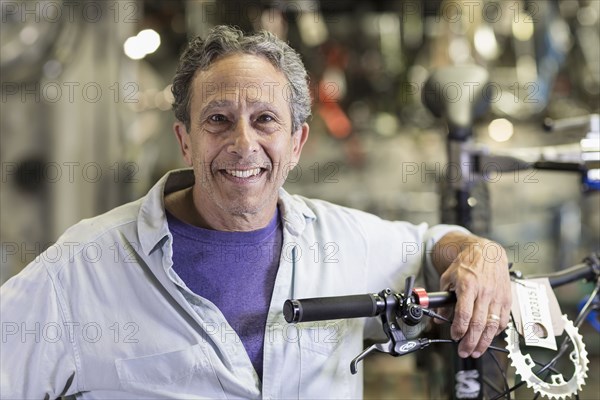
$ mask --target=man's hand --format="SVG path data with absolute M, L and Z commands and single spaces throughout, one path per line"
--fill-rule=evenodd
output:
M 494 337 L 505 328 L 509 320 L 511 303 L 511 289 L 506 252 L 499 244 L 482 238 L 457 232 L 453 232 L 444 236 L 434 247 L 433 262 L 441 275 L 440 286 L 442 290 L 454 290 L 458 296 L 454 311 L 454 317 L 451 329 L 451 335 L 454 340 L 461 340 L 458 349 L 460 357 L 478 357 L 488 348 Z M 449 316 L 449 310 L 440 310 L 443 315 Z

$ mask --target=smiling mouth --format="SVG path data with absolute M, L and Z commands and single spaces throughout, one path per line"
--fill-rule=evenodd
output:
M 242 170 L 230 169 L 226 169 L 225 172 L 230 175 L 237 178 L 244 178 L 242 179 L 250 178 L 256 176 L 257 176 L 262 172 L 262 168 L 256 168 L 252 169 Z

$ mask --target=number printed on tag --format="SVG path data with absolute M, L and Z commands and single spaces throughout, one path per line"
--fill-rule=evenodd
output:
M 557 350 L 556 342 L 548 300 L 546 289 L 544 285 L 540 283 L 528 280 L 518 280 L 516 286 L 519 305 L 521 313 L 521 321 L 523 325 L 523 333 L 526 346 L 534 346 Z

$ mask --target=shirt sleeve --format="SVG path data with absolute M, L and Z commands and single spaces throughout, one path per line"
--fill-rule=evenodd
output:
M 445 235 L 451 232 L 458 231 L 468 234 L 468 230 L 459 226 L 451 225 L 436 225 L 430 227 L 424 223 L 417 225 L 401 221 L 387 221 L 366 213 L 361 213 L 360 221 L 367 246 L 367 286 L 370 291 L 377 292 L 388 287 L 394 290 L 401 290 L 404 286 L 404 279 L 411 274 L 416 277 L 419 285 L 424 286 L 429 291 L 439 290 L 439 274 L 432 262 L 432 253 L 434 245 Z
M 65 306 L 55 283 L 43 263 L 34 261 L 19 274 L 6 282 L 0 289 L 0 316 L 2 331 L 0 358 L 0 399 L 52 399 L 78 392 L 78 377 L 76 373 L 76 356 L 74 344 L 73 323 L 65 314 Z

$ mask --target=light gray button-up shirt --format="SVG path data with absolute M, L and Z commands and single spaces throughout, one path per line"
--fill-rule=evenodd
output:
M 164 211 L 164 194 L 193 185 L 192 170 L 178 170 L 167 174 L 142 199 L 119 207 L 103 215 L 82 221 L 66 231 L 58 241 L 0 289 L 0 316 L 2 325 L 0 395 L 2 399 L 43 399 L 75 394 L 82 399 L 217 398 L 360 398 L 362 394 L 362 374 L 350 375 L 349 362 L 362 350 L 365 320 L 330 321 L 289 325 L 283 319 L 282 308 L 285 299 L 377 292 L 387 287 L 401 289 L 406 275 L 425 273 L 436 279 L 429 257 L 430 248 L 444 233 L 462 228 L 439 225 L 434 227 L 382 220 L 373 215 L 324 202 L 291 195 L 281 189 L 279 202 L 284 228 L 284 239 L 280 263 L 269 309 L 264 341 L 264 381 L 259 380 L 239 337 L 212 303 L 190 291 L 172 269 L 172 241 Z M 244 302 L 244 293 L 239 293 L 239 301 Z

